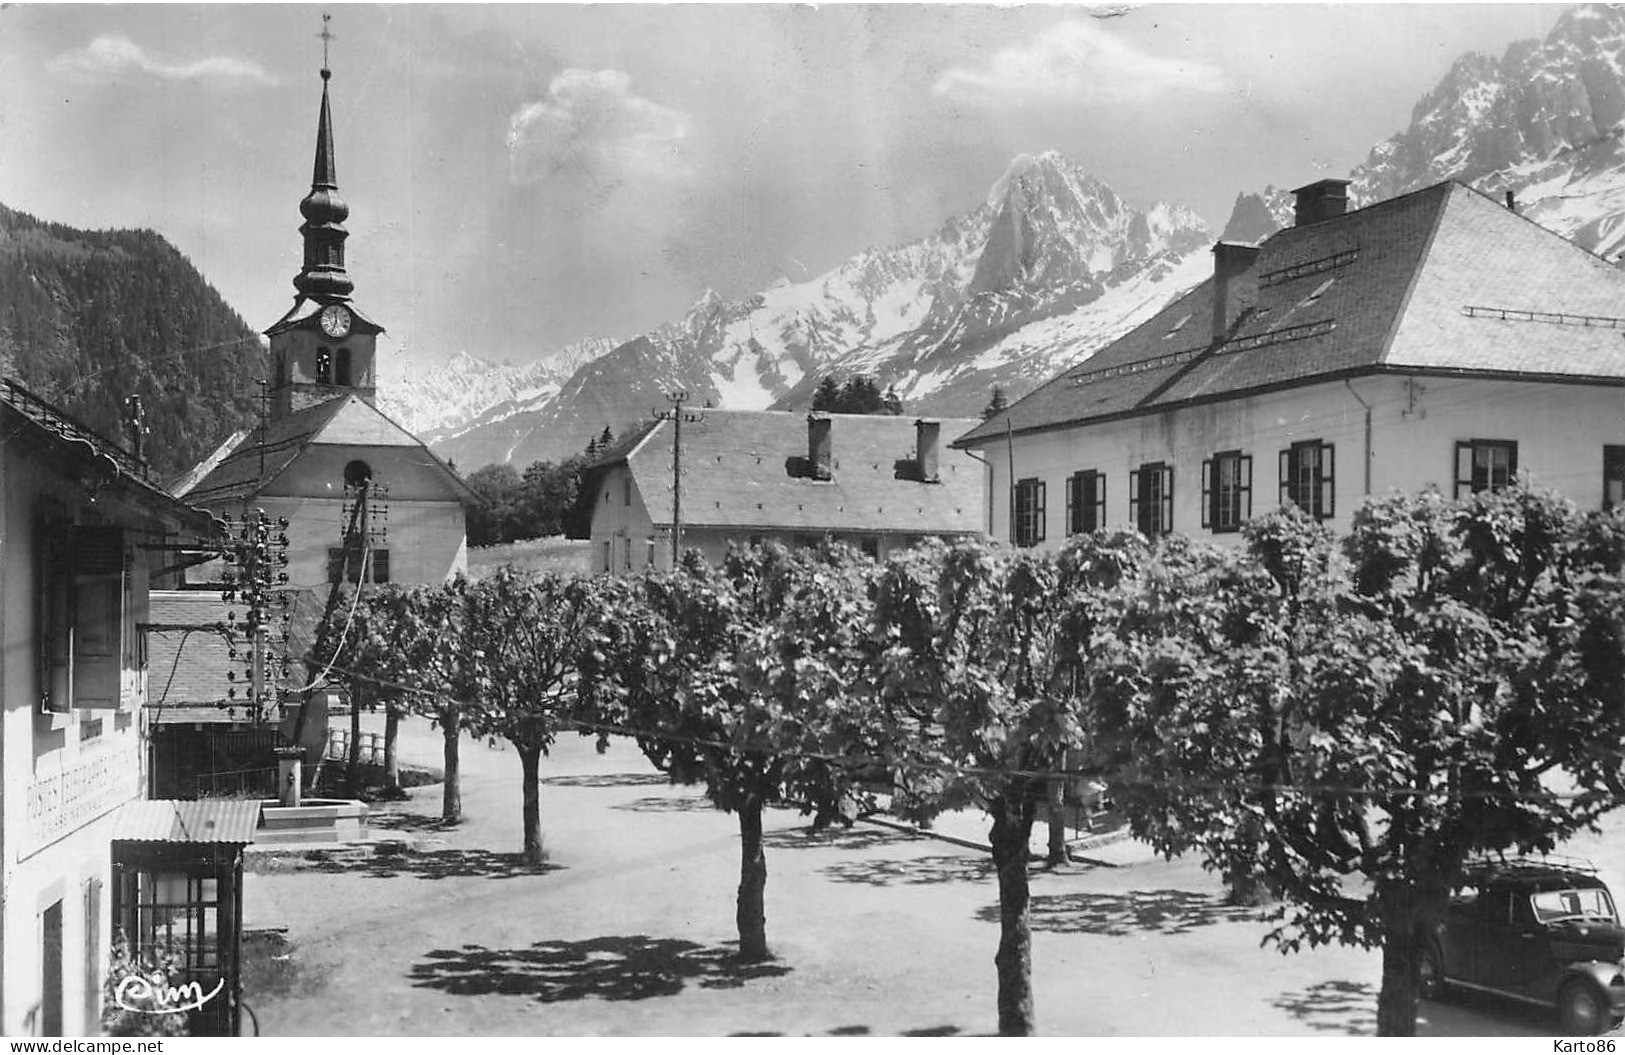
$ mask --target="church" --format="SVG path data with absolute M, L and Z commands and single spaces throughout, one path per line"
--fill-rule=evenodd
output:
M 173 486 L 176 495 L 193 505 L 235 520 L 256 509 L 287 520 L 289 587 L 324 592 L 335 582 L 439 583 L 466 569 L 465 505 L 475 497 L 455 471 L 408 431 L 377 408 L 377 339 L 385 331 L 352 301 L 354 284 L 345 267 L 347 205 L 339 195 L 328 87 L 332 75 L 325 61 L 312 186 L 300 204 L 304 265 L 293 281 L 296 293 L 293 307 L 268 330 L 272 373 L 266 411 L 258 426 L 237 432 Z

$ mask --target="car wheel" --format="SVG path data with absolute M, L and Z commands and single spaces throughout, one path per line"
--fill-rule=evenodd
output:
M 1595 986 L 1575 980 L 1565 985 L 1558 995 L 1558 1011 L 1561 1028 L 1565 1034 L 1588 1036 L 1600 1034 L 1607 1026 L 1610 1016 L 1606 1002 Z
M 1418 973 L 1418 995 L 1425 1000 L 1435 1001 L 1444 998 L 1446 986 L 1437 948 L 1429 947 L 1423 950 Z

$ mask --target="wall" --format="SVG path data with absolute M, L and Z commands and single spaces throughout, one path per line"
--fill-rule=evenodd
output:
M 1240 536 L 1202 529 L 1201 464 L 1215 452 L 1239 448 L 1253 457 L 1252 515 L 1260 515 L 1278 507 L 1278 452 L 1294 442 L 1317 439 L 1336 445 L 1336 508 L 1329 525 L 1343 533 L 1365 492 L 1365 402 L 1372 406 L 1370 493 L 1417 492 L 1431 485 L 1452 494 L 1456 440 L 1499 439 L 1518 441 L 1518 466 L 1535 485 L 1559 491 L 1585 509 L 1599 508 L 1602 494 L 1602 445 L 1625 443 L 1625 388 L 1452 377 L 1409 380 L 1391 376 L 1315 385 L 1272 394 L 1162 412 L 1119 421 L 1014 438 L 1015 480 L 1034 477 L 1047 481 L 1045 546 L 1056 548 L 1065 542 L 1065 480 L 1076 471 L 1098 468 L 1107 474 L 1106 526 L 1129 526 L 1128 472 L 1145 462 L 1167 461 L 1174 465 L 1174 531 L 1233 544 Z M 1010 540 L 1009 467 L 1006 442 L 1000 438 L 981 450 L 990 467 L 989 504 L 993 538 Z
M 4 694 L 0 744 L 0 877 L 0 1031 L 9 1036 L 37 1034 L 41 1027 L 43 913 L 55 900 L 62 903 L 63 1032 L 71 1036 L 97 1032 L 99 1024 L 85 1009 L 87 996 L 98 997 L 111 938 L 110 838 L 117 807 L 144 794 L 141 712 L 146 685 L 138 670 L 126 679 L 127 697 L 121 710 L 80 711 L 61 716 L 39 714 L 35 624 L 34 509 L 40 494 L 52 495 L 83 522 L 111 507 L 108 498 L 91 507 L 84 492 L 42 471 L 11 444 L 0 458 L 0 492 L 5 496 L 0 531 L 0 690 Z M 136 548 L 131 571 L 136 620 L 144 620 L 149 556 Z M 86 885 L 93 882 L 101 886 L 91 929 L 97 946 L 87 971 L 85 948 L 87 936 Z M 101 720 L 100 734 L 86 739 L 87 723 Z

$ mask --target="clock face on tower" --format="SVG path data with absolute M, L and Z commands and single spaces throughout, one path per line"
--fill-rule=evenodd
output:
M 349 334 L 352 324 L 352 314 L 342 305 L 334 304 L 326 306 L 321 312 L 319 321 L 322 331 L 329 336 L 335 338 L 341 338 Z

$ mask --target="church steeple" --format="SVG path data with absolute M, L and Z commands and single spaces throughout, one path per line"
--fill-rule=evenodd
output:
M 347 300 L 354 286 L 344 266 L 344 243 L 348 233 L 342 224 L 350 210 L 338 193 L 328 86 L 332 75 L 327 63 L 326 45 L 330 37 L 323 15 L 324 64 L 320 72 L 323 84 L 311 190 L 299 205 L 305 221 L 299 229 L 304 240 L 304 266 L 294 280 L 295 289 L 303 296 L 325 304 Z

